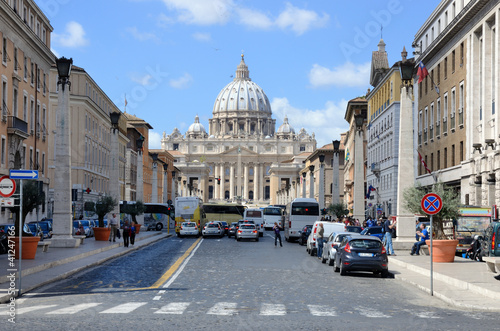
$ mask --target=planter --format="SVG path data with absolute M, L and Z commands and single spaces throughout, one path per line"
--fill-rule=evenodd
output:
M 446 263 L 454 262 L 455 255 L 457 246 L 459 241 L 457 240 L 433 240 L 433 262 L 437 262 Z M 426 243 L 430 251 L 430 240 L 426 240 Z
M 22 242 L 22 258 L 23 260 L 28 259 L 34 259 L 36 254 L 36 252 L 40 238 L 41 237 L 35 236 L 37 237 L 24 237 L 23 235 Z M 14 237 L 15 249 L 15 259 L 19 259 L 19 237 Z
M 111 228 L 106 228 L 108 227 L 103 228 L 99 227 L 95 227 L 94 230 L 94 236 L 96 241 L 105 241 L 109 240 L 110 232 L 111 232 Z
M 135 224 L 136 232 L 136 234 L 138 234 L 142 225 L 140 224 Z

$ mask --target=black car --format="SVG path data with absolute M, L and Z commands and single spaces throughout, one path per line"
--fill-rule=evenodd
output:
M 237 222 L 233 222 L 229 228 L 228 229 L 227 235 L 228 237 L 229 238 L 236 235 L 236 232 L 238 224 Z
M 307 243 L 307 239 L 312 229 L 312 225 L 307 225 L 300 231 L 300 235 L 301 235 L 298 240 L 298 242 L 300 245 L 304 245 Z
M 335 272 L 340 272 L 343 277 L 347 272 L 354 271 L 362 271 L 373 272 L 375 275 L 380 274 L 384 279 L 389 275 L 388 268 L 388 258 L 384 247 L 381 240 L 374 236 L 358 235 L 345 237 L 341 244 L 336 248 L 337 252 L 335 256 Z
M 229 227 L 228 223 L 224 221 L 221 221 L 221 222 L 224 232 L 225 235 L 228 235 Z

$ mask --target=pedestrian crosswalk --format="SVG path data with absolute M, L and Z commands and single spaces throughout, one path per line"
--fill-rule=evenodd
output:
M 179 315 L 187 313 L 205 313 L 209 315 L 228 316 L 253 313 L 262 316 L 283 316 L 294 313 L 308 313 L 313 316 L 322 317 L 333 317 L 348 313 L 350 317 L 354 313 L 369 318 L 389 318 L 393 317 L 390 313 L 384 312 L 371 307 L 355 307 L 349 312 L 343 311 L 338 313 L 335 307 L 327 305 L 307 304 L 293 304 L 292 302 L 288 308 L 285 304 L 277 303 L 261 303 L 254 307 L 242 306 L 235 302 L 217 302 L 208 307 L 204 304 L 199 302 L 171 302 L 165 305 L 160 304 L 157 300 L 152 302 L 128 302 L 110 306 L 104 303 L 94 302 L 83 303 L 64 307 L 56 304 L 35 305 L 26 307 L 17 307 L 16 311 L 16 315 L 30 314 L 35 312 L 39 315 L 70 315 L 88 312 L 95 314 L 127 314 L 136 311 L 144 313 Z M 433 318 L 441 318 L 430 311 L 416 311 L 409 312 L 416 318 L 420 318 L 424 319 Z M 3 306 L 0 315 L 5 315 L 9 312 Z

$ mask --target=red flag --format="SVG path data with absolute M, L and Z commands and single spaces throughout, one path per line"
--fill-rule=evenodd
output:
M 426 76 L 428 75 L 428 71 L 425 66 L 421 61 L 418 68 L 417 74 L 419 77 L 418 83 L 421 83 Z
M 426 163 L 420 153 L 417 150 L 420 161 L 426 170 L 427 172 L 432 173 L 430 169 L 428 167 Z

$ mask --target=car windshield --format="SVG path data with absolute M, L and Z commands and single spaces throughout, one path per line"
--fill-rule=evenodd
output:
M 248 224 L 244 224 L 240 227 L 243 229 L 255 229 L 255 225 Z
M 354 232 L 359 233 L 363 230 L 362 229 L 361 227 L 346 227 L 346 230 L 350 232 Z
M 255 211 L 247 211 L 247 217 L 260 217 L 262 216 L 262 212 L 259 210 Z
M 354 248 L 375 249 L 380 248 L 382 244 L 380 241 L 365 239 L 358 239 L 354 240 L 350 240 L 349 245 L 353 248 Z
M 189 222 L 191 223 L 183 223 L 183 226 L 190 227 L 195 227 L 195 223 Z
M 334 241 L 336 242 L 340 242 L 348 235 L 338 235 L 335 239 Z
M 369 228 L 368 231 L 368 233 L 373 234 L 378 234 L 382 233 L 382 228 Z

